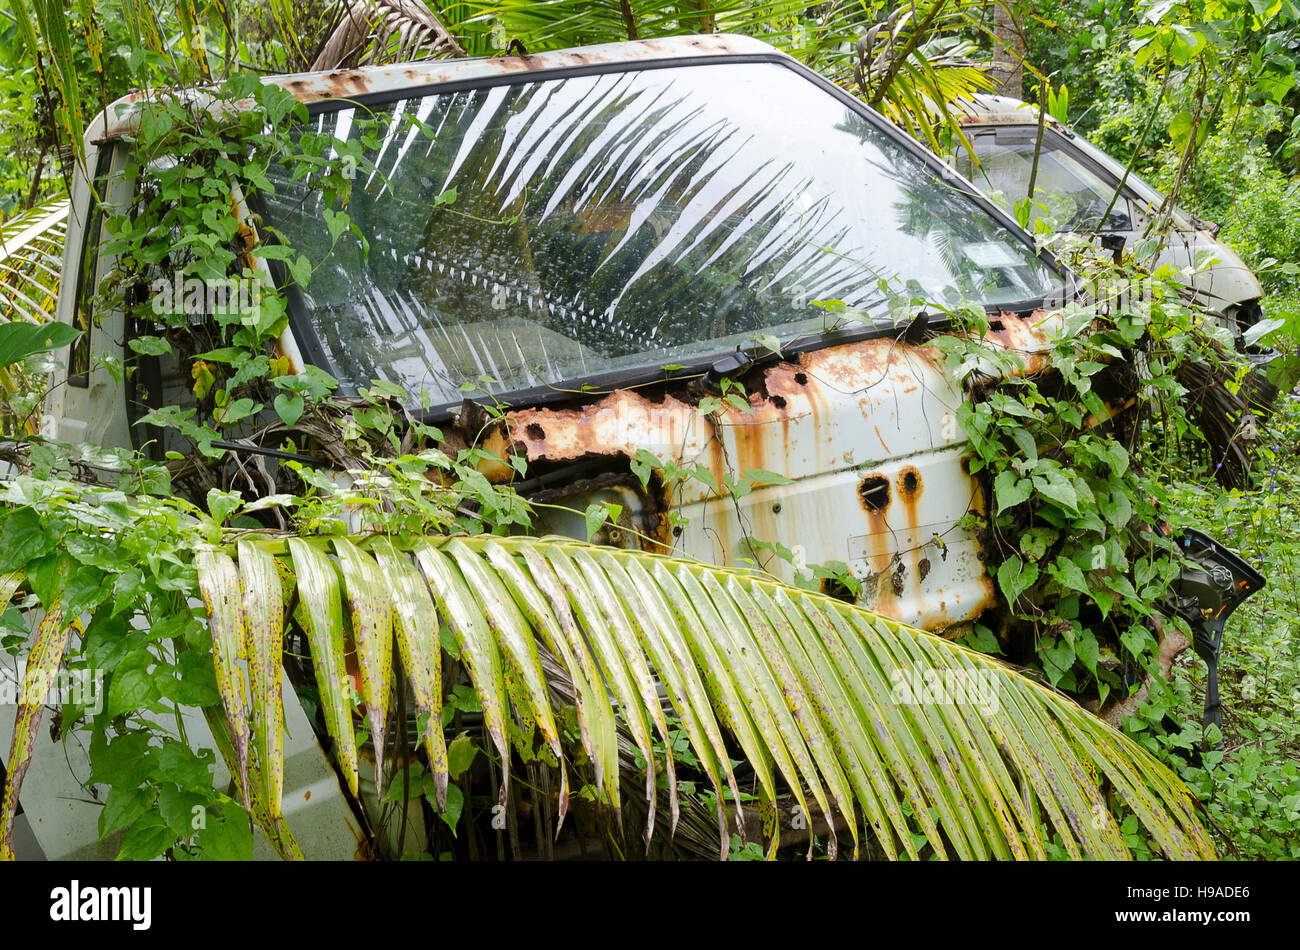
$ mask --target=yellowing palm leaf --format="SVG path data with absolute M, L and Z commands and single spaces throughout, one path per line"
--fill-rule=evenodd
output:
M 339 686 L 342 643 L 362 643 L 381 603 L 396 617 L 400 652 L 421 711 L 438 709 L 443 681 L 430 602 L 448 629 L 485 714 L 485 727 L 504 774 L 500 800 L 505 801 L 512 752 L 530 751 L 534 727 L 563 767 L 554 696 L 573 696 L 582 727 L 580 745 L 599 771 L 605 805 L 619 808 L 618 788 L 621 736 L 629 736 L 645 763 L 654 763 L 653 736 L 670 743 L 659 688 L 717 796 L 723 850 L 726 854 L 725 791 L 739 799 L 726 750 L 728 740 L 751 762 L 765 808 L 787 789 L 808 816 L 813 806 L 858 843 L 864 836 L 886 857 L 918 857 L 925 845 L 940 858 L 1045 858 L 1052 841 L 1074 858 L 1126 858 L 1130 854 L 1107 794 L 1140 821 L 1151 841 L 1170 858 L 1212 858 L 1213 849 L 1184 784 L 1149 753 L 1070 701 L 989 657 L 831 598 L 785 586 L 764 575 L 638 552 L 557 540 L 506 538 L 415 538 L 333 543 L 349 566 L 335 562 L 325 541 L 297 539 L 262 543 L 258 556 L 293 554 L 300 618 L 306 619 L 325 716 L 350 787 L 355 788 L 352 696 Z M 238 597 L 207 598 L 214 631 L 237 627 Z M 199 564 L 206 588 L 221 587 L 232 574 L 219 557 Z M 647 843 L 659 808 L 652 766 L 647 771 Z M 375 652 L 368 677 L 390 682 L 392 659 Z M 678 796 L 673 771 L 666 769 L 670 830 L 677 820 Z M 925 685 L 967 686 L 966 699 L 927 695 Z M 241 570 L 242 584 L 278 585 L 272 572 Z M 343 611 L 339 591 L 345 586 L 372 607 Z M 435 774 L 444 770 L 441 744 L 426 745 Z M 258 759 L 277 746 L 259 740 Z M 253 723 L 271 721 L 260 713 L 254 696 Z M 564 821 L 564 772 L 557 820 Z M 254 556 L 245 541 L 238 557 Z
M 17 320 L 33 323 L 42 323 L 52 319 L 58 295 L 70 203 L 61 197 L 46 202 L 20 214 L 10 217 L 0 225 L 0 318 L 5 322 Z
M 360 65 L 411 61 L 427 58 L 462 56 L 464 52 L 436 15 L 420 0 L 341 0 L 334 15 L 334 26 L 310 66 L 313 70 L 348 68 Z

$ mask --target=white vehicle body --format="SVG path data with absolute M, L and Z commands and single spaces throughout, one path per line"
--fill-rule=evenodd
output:
M 1031 207 L 1030 222 L 1058 208 L 1051 207 L 1054 198 L 1067 204 L 1056 225 L 1064 230 L 1086 230 L 1119 239 L 1130 250 L 1165 206 L 1165 197 L 1122 164 L 1049 115 L 1044 121 L 1042 148 L 1038 158 L 1034 200 L 1048 205 Z M 982 189 L 1011 206 L 1027 196 L 1040 115 L 1037 107 L 1006 96 L 978 95 L 959 105 L 960 120 L 975 152 L 976 163 L 963 147 L 951 159 L 955 167 Z M 1216 227 L 1174 207 L 1170 215 L 1170 227 L 1156 264 L 1194 271 L 1190 285 L 1210 308 L 1222 314 L 1229 329 L 1238 334 L 1260 318 L 1261 285 L 1255 275 L 1229 246 L 1215 238 Z M 1112 209 L 1105 221 L 1099 220 L 1107 205 Z M 1208 257 L 1212 260 L 1208 267 L 1199 267 Z

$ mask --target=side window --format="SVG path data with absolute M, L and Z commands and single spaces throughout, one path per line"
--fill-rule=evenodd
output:
M 1037 127 L 1014 127 L 980 132 L 971 140 L 979 163 L 976 167 L 964 150 L 957 158 L 957 169 L 986 190 L 998 193 L 1009 207 L 1027 196 L 1031 175 L 1035 181 L 1034 205 L 1030 211 L 1030 223 L 1044 218 L 1053 231 L 1081 230 L 1126 231 L 1132 228 L 1128 200 L 1122 196 L 1111 204 L 1116 187 L 1086 163 L 1054 132 L 1045 132 L 1035 174 L 1034 163 Z M 1110 207 L 1105 222 L 1099 221 Z
M 159 282 L 173 286 L 175 294 L 182 294 L 182 287 L 176 286 L 174 277 L 184 266 L 188 250 L 180 240 L 180 230 L 172 229 L 170 249 L 161 259 L 145 265 L 143 273 L 135 276 L 126 294 L 128 314 L 124 324 L 124 363 L 128 370 L 127 415 L 133 447 L 156 461 L 161 461 L 168 452 L 187 452 L 193 449 L 175 428 L 142 422 L 150 412 L 168 407 L 192 410 L 198 405 L 192 372 L 192 355 L 219 347 L 221 343 L 216 326 L 205 314 L 200 313 L 191 320 L 186 332 L 181 332 L 150 312 L 154 290 Z M 168 337 L 172 346 L 166 353 L 137 352 L 130 346 L 133 339 L 157 336 Z M 135 222 L 151 196 L 142 191 L 141 181 L 137 181 L 131 216 Z M 164 156 L 151 161 L 150 167 L 168 167 L 175 163 L 175 158 Z
M 76 274 L 73 325 L 83 332 L 72 345 L 68 362 L 68 385 L 88 388 L 91 364 L 91 337 L 94 330 L 94 304 L 99 282 L 98 263 L 101 240 L 102 214 L 100 203 L 105 196 L 112 156 L 112 148 L 103 148 L 99 151 L 92 183 L 89 210 Z

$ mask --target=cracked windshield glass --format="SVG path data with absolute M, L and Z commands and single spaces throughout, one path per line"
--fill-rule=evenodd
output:
M 845 322 L 815 303 L 836 300 L 877 320 L 887 319 L 888 299 L 899 292 L 941 305 L 1033 300 L 1058 291 L 1061 278 L 990 215 L 831 94 L 779 64 L 736 63 L 575 76 L 425 96 L 314 116 L 311 131 L 358 144 L 375 168 L 358 168 L 347 210 L 354 228 L 334 239 L 323 225 L 322 194 L 280 169 L 265 217 L 316 267 L 300 301 L 336 376 L 350 389 L 379 379 L 399 384 L 423 407 L 459 402 L 465 385 L 498 394 L 567 383 L 593 374 L 671 365 L 752 345 L 760 336 L 789 341 Z

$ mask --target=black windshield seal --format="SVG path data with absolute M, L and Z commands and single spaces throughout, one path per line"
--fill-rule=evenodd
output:
M 621 389 L 629 389 L 682 381 L 708 375 L 719 362 L 738 353 L 748 357 L 747 366 L 774 359 L 778 355 L 762 347 L 751 347 L 716 352 L 690 359 L 667 371 L 660 365 L 590 375 L 561 383 L 514 391 L 478 400 L 504 410 L 572 402 L 587 402 Z M 854 324 L 803 335 L 781 346 L 780 358 L 785 359 L 829 347 L 877 339 L 902 338 L 909 324 Z M 449 420 L 462 409 L 465 401 L 429 407 L 416 414 L 421 421 L 432 424 Z M 928 318 L 927 329 L 942 331 L 951 327 L 952 321 L 946 316 Z

